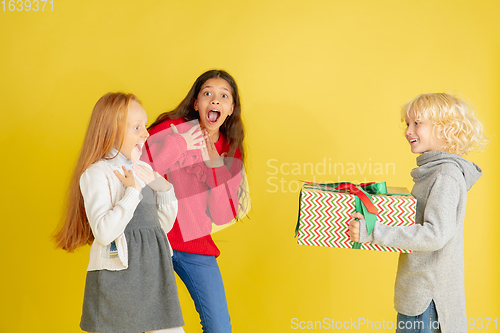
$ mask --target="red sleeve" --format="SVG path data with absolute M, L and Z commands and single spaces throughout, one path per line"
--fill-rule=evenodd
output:
M 174 163 L 183 159 L 187 151 L 187 146 L 186 142 L 182 136 L 173 132 L 170 126 L 172 124 L 177 125 L 183 122 L 180 118 L 175 120 L 167 120 L 160 124 L 149 130 L 150 137 L 148 138 L 145 147 L 147 152 L 140 157 L 145 162 L 151 165 L 153 169 L 163 175 L 164 175 L 169 168 L 171 168 Z
M 238 148 L 234 158 L 225 158 L 226 166 L 211 169 L 214 175 L 207 177 L 207 183 L 210 187 L 210 191 L 208 199 L 208 206 L 211 218 L 214 223 L 218 225 L 222 225 L 231 222 L 236 216 L 239 204 L 238 191 L 241 185 L 243 166 L 243 162 L 238 158 L 242 158 Z
M 213 188 L 219 185 L 219 184 L 226 183 L 236 176 L 239 175 L 242 167 L 241 157 L 241 153 L 238 147 L 235 153 L 235 157 L 228 157 L 224 158 L 225 162 L 225 165 L 220 167 L 214 168 L 208 168 L 208 176 L 205 182 L 208 187 Z

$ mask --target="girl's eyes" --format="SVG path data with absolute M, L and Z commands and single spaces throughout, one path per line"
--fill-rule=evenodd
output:
M 211 92 L 207 91 L 202 94 L 205 96 L 211 96 L 212 94 Z M 221 97 L 225 99 L 229 97 L 228 94 L 221 94 Z

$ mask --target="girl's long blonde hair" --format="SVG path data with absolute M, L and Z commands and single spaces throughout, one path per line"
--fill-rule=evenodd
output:
M 434 124 L 436 133 L 439 138 L 443 139 L 445 143 L 441 150 L 459 155 L 464 155 L 475 149 L 483 149 L 488 142 L 485 138 L 483 132 L 483 126 L 479 120 L 475 117 L 472 106 L 461 99 L 450 94 L 442 93 L 432 93 L 428 94 L 421 94 L 410 101 L 403 106 L 401 112 L 401 120 L 404 122 L 413 112 L 415 119 L 428 119 Z
M 112 149 L 116 147 L 120 151 L 124 138 L 129 105 L 131 101 L 140 102 L 135 95 L 122 93 L 108 93 L 101 97 L 94 107 L 78 160 L 70 183 L 65 205 L 65 211 L 60 224 L 54 235 L 54 239 L 57 247 L 72 253 L 77 248 L 93 242 L 94 238 L 89 224 L 87 218 L 79 183 L 81 175 L 94 163 L 108 155 Z

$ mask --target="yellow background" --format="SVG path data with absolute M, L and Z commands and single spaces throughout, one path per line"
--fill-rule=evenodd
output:
M 53 11 L 13 11 L 0 9 L 0 93 L 2 161 L 1 166 L 1 222 L 0 332 L 78 332 L 89 247 L 82 248 L 72 255 L 55 249 L 49 238 L 60 218 L 62 202 L 92 108 L 100 96 L 109 91 L 135 92 L 143 102 L 151 121 L 180 102 L 198 75 L 211 68 L 224 68 L 235 77 L 241 91 L 244 120 L 246 128 L 247 165 L 253 205 L 249 219 L 213 235 L 222 253 L 218 260 L 224 280 L 234 332 L 296 332 L 293 322 L 323 321 L 326 317 L 340 322 L 365 318 L 373 322 L 394 321 L 393 290 L 398 254 L 299 246 L 293 237 L 298 205 L 297 180 L 385 180 L 390 185 L 412 188 L 410 173 L 417 157 L 411 153 L 398 118 L 400 105 L 421 93 L 458 91 L 473 102 L 492 142 L 486 151 L 468 157 L 484 169 L 484 175 L 469 193 L 465 227 L 466 297 L 469 318 L 500 318 L 500 265 L 498 243 L 499 162 L 500 66 L 500 3 L 496 1 L 432 1 L 428 0 L 334 1 L 64 1 L 54 0 Z M 185 287 L 178 283 L 187 332 L 200 332 L 199 320 Z M 322 176 L 303 164 L 331 163 L 332 172 Z M 376 164 L 393 165 L 382 174 L 375 174 Z M 345 165 L 344 174 L 333 172 L 335 163 Z M 349 162 L 356 166 L 356 172 L 347 172 Z M 495 331 L 493 321 L 487 331 Z

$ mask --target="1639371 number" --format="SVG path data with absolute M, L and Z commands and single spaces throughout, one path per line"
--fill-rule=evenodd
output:
M 18 12 L 27 11 L 25 12 L 32 11 L 36 12 L 39 11 L 53 11 L 53 0 L 47 1 L 49 0 L 4 0 L 1 2 L 3 11 L 11 11 L 9 12 L 20 11 Z
M 468 321 L 468 328 L 472 330 L 475 329 L 485 329 L 492 328 L 497 329 L 497 318 L 469 318 Z

